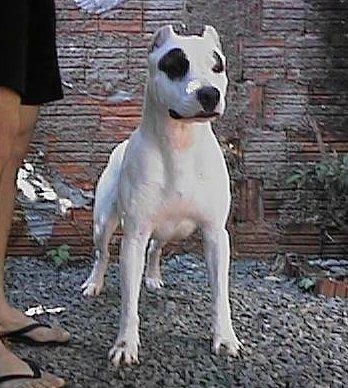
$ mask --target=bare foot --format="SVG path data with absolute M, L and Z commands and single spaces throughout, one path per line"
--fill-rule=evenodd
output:
M 33 319 L 26 316 L 24 314 L 17 310 L 8 306 L 1 309 L 0 328 L 0 336 L 10 332 L 18 330 L 36 322 Z M 39 327 L 32 330 L 26 334 L 27 337 L 37 342 L 53 342 L 64 343 L 69 340 L 69 333 L 63 329 L 58 327 Z
M 0 340 L 0 379 L 6 376 L 23 375 L 34 376 L 34 372 L 29 365 L 16 356 L 7 349 Z M 0 382 L 0 388 L 56 388 L 65 386 L 64 380 L 51 374 L 42 372 L 40 377 L 36 378 L 24 378 L 16 379 Z

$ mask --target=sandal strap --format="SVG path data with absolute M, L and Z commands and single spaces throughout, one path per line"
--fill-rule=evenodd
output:
M 22 360 L 27 363 L 28 367 L 29 366 L 33 373 L 33 375 L 21 374 L 16 374 L 10 375 L 0 376 L 0 384 L 9 381 L 20 379 L 38 379 L 42 377 L 42 375 L 40 369 L 36 363 L 34 361 L 26 359 Z
M 5 338 L 11 338 L 20 336 L 24 334 L 26 334 L 37 328 L 45 327 L 46 328 L 50 328 L 50 326 L 46 324 L 43 324 L 36 322 L 20 329 L 13 331 L 1 334 L 0 337 Z

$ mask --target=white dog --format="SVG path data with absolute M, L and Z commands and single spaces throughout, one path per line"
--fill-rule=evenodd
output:
M 230 186 L 227 168 L 219 145 L 212 131 L 210 121 L 224 113 L 227 82 L 225 63 L 218 34 L 213 27 L 207 26 L 202 36 L 178 36 L 169 25 L 157 30 L 153 40 L 148 60 L 149 70 L 141 123 L 130 139 L 117 146 L 110 157 L 109 162 L 100 179 L 96 191 L 94 214 L 94 238 L 96 259 L 92 273 L 82 287 L 86 296 L 98 295 L 102 288 L 109 258 L 108 247 L 110 239 L 117 227 L 122 226 L 124 234 L 120 254 L 121 320 L 117 339 L 109 354 L 114 365 L 138 363 L 139 329 L 138 300 L 146 255 L 147 259 L 145 283 L 148 288 L 155 289 L 163 285 L 160 272 L 160 257 L 162 247 L 168 240 L 186 238 L 198 227 L 203 231 L 205 257 L 207 261 L 213 301 L 213 352 L 218 353 L 222 344 L 226 347 L 228 354 L 236 355 L 241 345 L 234 332 L 231 322 L 228 287 L 228 277 L 230 253 L 229 235 L 225 226 L 230 207 Z

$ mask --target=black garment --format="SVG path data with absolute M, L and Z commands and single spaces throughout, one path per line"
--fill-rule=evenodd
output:
M 63 97 L 61 82 L 58 65 L 55 40 L 55 9 L 54 0 L 1 0 L 0 9 L 0 85 L 10 88 L 20 95 L 22 104 L 29 105 L 37 105 L 59 99 Z

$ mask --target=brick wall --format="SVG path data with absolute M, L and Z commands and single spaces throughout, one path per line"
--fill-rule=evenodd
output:
M 183 0 L 144 1 L 128 0 L 122 8 L 107 17 L 100 18 L 81 14 L 70 0 L 57 0 L 57 39 L 61 71 L 66 98 L 43 109 L 29 161 L 40 149 L 48 174 L 57 174 L 65 184 L 86 194 L 93 190 L 96 181 L 113 147 L 128 136 L 138 123 L 145 77 L 147 47 L 150 35 L 158 26 L 168 23 L 179 24 L 184 20 L 189 31 L 201 28 L 205 24 L 214 24 L 221 34 L 229 62 L 228 108 L 225 117 L 215 128 L 230 164 L 234 187 L 235 204 L 229 227 L 234 236 L 234 252 L 237 257 L 268 257 L 278 251 L 293 251 L 312 254 L 347 254 L 348 234 L 338 230 L 330 232 L 334 241 L 323 238 L 319 230 L 311 225 L 303 225 L 280 231 L 277 225 L 284 204 L 294 193 L 285 187 L 283 173 L 298 164 L 317 160 L 320 153 L 314 135 L 303 129 L 305 118 L 309 116 L 317 120 L 323 130 L 323 139 L 328 149 L 347 152 L 347 38 L 344 33 L 348 10 L 347 0 L 333 2 L 329 0 L 240 0 L 186 1 L 186 12 Z M 76 255 L 89 255 L 91 248 L 91 203 L 77 207 L 64 217 L 50 217 L 52 227 L 40 246 L 33 237 L 33 230 L 28 231 L 20 216 L 16 217 L 10 243 L 10 254 L 41 254 L 50 246 L 68 243 Z M 45 221 L 39 219 L 34 226 L 40 229 Z M 243 173 L 243 179 L 235 175 L 235 167 Z
M 293 167 L 318 160 L 320 156 L 320 150 L 313 130 L 306 128 L 307 117 L 311 117 L 321 128 L 324 143 L 327 151 L 348 152 L 347 94 L 348 72 L 346 24 L 348 20 L 348 1 L 335 2 L 324 0 L 265 0 L 261 1 L 236 1 L 236 11 L 237 23 L 241 28 L 235 39 L 238 70 L 235 80 L 237 102 L 246 99 L 247 110 L 238 117 L 241 130 L 237 136 L 242 144 L 243 167 L 248 179 L 241 182 L 237 188 L 242 199 L 242 205 L 236 212 L 236 252 L 242 256 L 251 255 L 268 256 L 276 251 L 292 251 L 308 254 L 347 254 L 348 242 L 347 231 L 335 230 L 330 231 L 333 241 L 322 235 L 319 229 L 310 225 L 299 225 L 281 230 L 278 226 L 281 210 L 288 199 L 295 195 L 284 183 L 284 173 Z
M 77 195 L 89 196 L 114 146 L 129 136 L 139 122 L 146 71 L 147 49 L 151 35 L 162 23 L 179 24 L 183 8 L 183 0 L 140 1 L 129 0 L 118 10 L 102 17 L 92 16 L 78 11 L 73 0 L 56 0 L 57 26 L 57 41 L 59 60 L 65 95 L 64 100 L 45 106 L 42 110 L 35 137 L 31 145 L 29 161 L 36 159 L 39 150 L 43 156 L 37 163 L 45 166 L 44 170 L 47 179 L 51 182 L 53 176 L 60 179 L 60 187 Z M 68 243 L 73 255 L 89 255 L 91 251 L 92 237 L 92 223 L 91 200 L 86 206 L 83 200 L 82 205 L 72 209 L 65 217 L 57 216 L 55 204 L 43 203 L 39 206 L 25 202 L 17 208 L 12 234 L 10 238 L 9 253 L 14 255 L 43 254 L 50 247 Z

